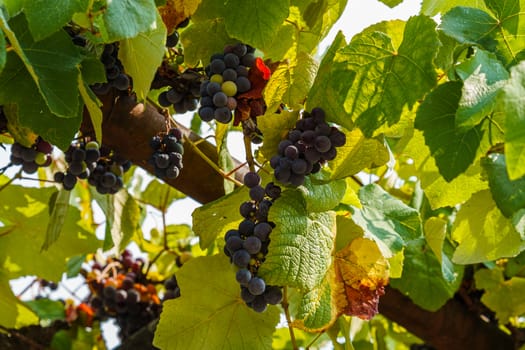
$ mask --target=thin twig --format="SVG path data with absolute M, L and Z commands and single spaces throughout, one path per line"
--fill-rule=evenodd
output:
M 282 307 L 283 307 L 288 326 L 288 327 L 290 334 L 290 339 L 294 350 L 298 350 L 298 348 L 295 336 L 292 325 L 292 323 L 288 307 L 289 306 L 287 298 L 287 289 L 286 285 L 283 289 L 283 299 L 281 303 Z
M 147 276 L 151 268 L 155 262 L 159 259 L 161 255 L 167 251 L 164 247 L 149 263 L 147 268 L 144 274 L 146 276 Z
M 197 147 L 195 145 L 191 139 L 189 139 L 185 134 L 184 138 L 186 143 L 189 143 L 193 148 L 196 153 L 214 170 L 223 178 L 232 182 L 236 185 L 238 186 L 242 186 L 242 183 L 235 179 L 228 176 L 210 159 Z
M 246 156 L 246 160 L 249 166 L 249 168 L 251 172 L 255 172 L 254 158 L 253 157 L 250 137 L 244 134 L 243 138 Z

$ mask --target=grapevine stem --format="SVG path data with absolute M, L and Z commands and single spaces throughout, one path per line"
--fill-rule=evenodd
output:
M 20 176 L 19 179 L 26 180 L 36 181 L 43 182 L 53 183 L 57 183 L 57 181 L 45 179 L 32 178 L 28 177 Z
M 249 137 L 250 136 L 244 135 L 243 138 L 245 149 L 246 156 L 246 160 L 249 166 L 249 168 L 251 172 L 255 172 L 255 167 L 254 160 L 252 152 L 251 141 Z
M 185 135 L 184 134 L 185 143 L 186 143 L 190 144 L 196 153 L 214 170 L 220 175 L 224 178 L 232 182 L 236 185 L 238 186 L 242 186 L 242 183 L 233 178 L 232 178 L 228 176 L 210 159 L 197 147 L 195 145 L 192 140 L 191 140 Z
M 164 247 L 162 250 L 158 252 L 156 256 L 149 262 L 148 266 L 144 275 L 147 276 L 150 270 L 150 269 L 153 265 L 162 255 L 166 250 Z
M 7 333 L 15 337 L 20 339 L 21 341 L 26 343 L 30 345 L 31 347 L 32 348 L 40 350 L 45 350 L 45 347 L 22 334 L 16 331 L 12 330 L 9 329 L 1 325 L 0 326 L 0 330 L 2 330 Z
M 284 310 L 284 311 L 290 334 L 290 339 L 294 350 L 298 350 L 298 348 L 295 336 L 292 325 L 292 323 L 288 307 L 289 306 L 287 298 L 287 289 L 286 285 L 283 289 L 283 299 L 281 304 Z
M 69 289 L 66 285 L 67 284 L 62 283 L 61 286 L 63 288 L 71 295 L 79 301 L 81 302 L 83 301 L 82 298 L 81 299 L 78 295 L 77 296 L 75 291 Z

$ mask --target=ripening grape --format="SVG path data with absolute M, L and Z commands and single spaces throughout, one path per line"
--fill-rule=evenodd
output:
M 247 267 L 249 263 L 251 258 L 249 253 L 245 250 L 244 249 L 240 249 L 235 252 L 232 256 L 232 260 L 235 265 L 241 268 L 245 268 Z
M 243 180 L 244 184 L 245 185 L 249 188 L 252 188 L 261 184 L 261 179 L 259 175 L 257 173 L 253 172 L 250 172 L 246 173 Z
M 248 287 L 249 292 L 254 295 L 260 295 L 264 293 L 266 286 L 266 285 L 263 279 L 258 277 L 253 277 L 249 282 L 247 287 Z
M 226 95 L 229 97 L 235 96 L 237 92 L 237 86 L 235 82 L 231 81 L 226 81 L 222 83 L 221 88 L 225 95 Z
M 242 285 L 247 285 L 251 279 L 252 277 L 252 276 L 251 272 L 247 269 L 239 269 L 236 274 L 236 281 Z

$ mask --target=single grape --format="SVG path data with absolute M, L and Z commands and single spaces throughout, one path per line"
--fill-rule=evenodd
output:
M 262 241 L 266 241 L 272 231 L 272 229 L 271 225 L 266 222 L 260 222 L 255 225 L 254 230 L 254 236 L 259 238 Z
M 314 148 L 309 148 L 305 150 L 304 155 L 305 159 L 311 163 L 316 163 L 320 160 L 321 156 L 321 154 Z
M 291 171 L 292 170 L 279 167 L 277 167 L 274 172 L 274 175 L 277 180 L 278 181 L 284 184 L 290 183 L 289 182 L 289 180 L 291 175 Z
M 24 162 L 22 165 L 22 169 L 25 173 L 32 174 L 36 172 L 37 172 L 39 166 L 38 165 L 38 164 L 33 161 L 31 162 Z
M 305 179 L 305 175 L 301 174 L 292 174 L 289 179 L 289 181 L 291 185 L 296 187 L 300 186 L 304 183 Z
M 251 304 L 252 309 L 257 312 L 261 313 L 265 311 L 267 308 L 267 303 L 263 296 L 262 295 L 258 295 Z
M 222 74 L 223 81 L 230 81 L 235 82 L 235 81 L 237 78 L 237 72 L 236 70 L 231 68 L 227 68 Z M 224 88 L 223 89 L 224 91 Z
M 21 151 L 21 158 L 26 162 L 32 162 L 34 161 L 36 157 L 38 152 L 35 150 L 31 148 L 26 148 L 24 147 Z
M 231 97 L 236 95 L 238 91 L 238 88 L 235 82 L 231 81 L 226 81 L 222 83 L 221 88 L 224 93 L 228 96 Z
M 223 75 L 221 74 L 213 74 L 210 78 L 210 82 L 214 82 L 220 84 L 222 84 L 224 80 Z
M 240 268 L 245 268 L 247 267 L 249 263 L 251 258 L 249 253 L 245 250 L 244 249 L 240 249 L 233 253 L 232 258 L 233 263 Z
M 250 218 L 254 216 L 256 211 L 256 208 L 254 204 L 250 201 L 245 201 L 247 202 L 242 203 L 239 210 L 242 217 L 243 216 L 245 218 Z
M 253 230 L 255 226 L 255 223 L 252 221 L 248 219 L 246 219 L 239 223 L 238 230 L 240 234 L 245 236 L 249 236 L 253 234 Z
M 226 107 L 219 107 L 221 108 L 217 108 L 214 113 L 214 116 L 217 121 L 225 124 L 229 123 L 232 119 L 232 114 L 230 110 Z
M 233 97 L 228 97 L 227 103 L 226 106 L 228 109 L 233 111 L 234 110 L 237 108 L 237 100 Z
M 213 102 L 216 107 L 222 107 L 226 106 L 228 96 L 224 93 L 222 92 L 218 92 L 213 95 Z
M 180 173 L 180 171 L 178 167 L 176 166 L 171 166 L 166 169 L 166 177 L 172 179 L 174 179 L 178 177 Z
M 179 102 L 184 98 L 184 94 L 179 92 L 175 89 L 172 88 L 166 92 L 166 97 L 168 101 L 172 104 L 175 104 Z
M 164 286 L 167 289 L 175 290 L 178 286 L 178 283 L 176 279 L 175 275 L 174 275 L 166 280 L 165 279 Z
M 238 270 L 236 274 L 236 281 L 242 285 L 247 285 L 251 279 L 252 277 L 252 276 L 251 272 L 247 269 L 243 269 L 245 268 Z
M 77 180 L 76 176 L 68 172 L 69 173 L 66 173 L 64 177 L 63 182 L 64 189 L 68 190 L 72 190 L 74 187 L 77 181 Z
M 236 70 L 237 76 L 241 76 L 248 77 L 248 73 L 249 71 L 247 67 L 242 65 L 241 65 L 236 68 Z
M 232 52 L 238 56 L 240 58 L 242 58 L 247 53 L 247 49 L 246 45 L 239 43 L 240 44 L 236 44 L 232 49 Z
M 267 303 L 272 305 L 276 305 L 282 302 L 283 294 L 282 295 L 282 290 L 280 287 L 276 286 L 267 286 L 265 291 L 263 295 L 264 295 L 264 298 Z
M 331 142 L 334 147 L 340 147 L 346 144 L 346 136 L 345 134 L 334 127 L 333 129 L 332 127 L 331 133 L 329 136 L 329 138 Z
M 108 299 L 114 299 L 117 290 L 116 290 L 115 286 L 109 285 L 107 286 L 105 286 L 103 290 L 103 296 Z
M 290 159 L 295 160 L 297 159 L 299 155 L 299 151 L 297 147 L 293 145 L 290 145 L 285 148 L 284 153 L 285 156 Z
M 228 238 L 226 242 L 226 247 L 232 254 L 241 249 L 243 246 L 244 241 L 238 236 L 232 236 Z
M 301 136 L 301 140 L 307 145 L 313 145 L 316 139 L 316 135 L 314 131 L 312 130 L 307 130 L 303 132 Z
M 253 254 L 257 254 L 260 250 L 262 246 L 262 242 L 261 241 L 258 237 L 254 236 L 249 236 L 251 237 L 247 237 L 243 244 L 243 247 L 248 253 Z
M 167 36 L 165 46 L 169 48 L 175 47 L 178 43 L 179 39 L 179 33 L 176 31 L 173 32 L 173 33 Z
M 329 151 L 332 146 L 330 140 L 327 136 L 317 136 L 315 139 L 315 148 L 318 152 L 323 153 Z
M 237 90 L 239 93 L 243 93 L 249 91 L 251 88 L 251 84 L 247 77 L 241 76 L 239 76 L 235 82 L 237 86 Z
M 259 185 L 250 188 L 249 194 L 251 199 L 257 202 L 259 202 L 263 200 L 264 199 L 265 189 Z
M 232 53 L 227 53 L 226 55 L 225 53 L 224 60 L 225 66 L 229 68 L 234 68 L 234 69 L 239 65 L 240 61 L 239 57 L 236 54 Z
M 241 297 L 247 304 L 252 302 L 255 300 L 256 296 L 250 293 L 247 287 L 241 287 Z
M 100 157 L 100 153 L 99 149 L 86 149 L 85 154 L 85 161 L 87 164 L 91 164 L 97 162 L 97 161 Z
M 165 107 L 169 107 L 172 103 L 168 100 L 167 96 L 167 92 L 165 91 L 163 92 L 161 92 L 158 96 L 158 101 L 160 105 L 160 106 Z
M 201 121 L 209 122 L 214 119 L 214 108 L 210 107 L 201 107 L 198 112 L 200 117 L 203 120 Z
M 127 90 L 130 84 L 130 82 L 129 77 L 125 74 L 119 74 L 112 82 L 114 87 L 121 91 L 123 91 Z
M 122 289 L 127 290 L 133 288 L 134 284 L 134 280 L 130 278 L 127 277 L 122 280 L 122 286 L 121 284 Z
M 210 72 L 213 74 L 222 74 L 222 72 L 226 69 L 226 65 L 224 60 L 217 58 L 215 59 L 213 59 L 210 64 Z
M 117 177 L 113 173 L 109 172 L 107 172 L 102 176 L 101 181 L 101 183 L 104 187 L 109 188 L 110 188 L 115 185 L 117 181 Z
M 47 162 L 47 158 L 46 154 L 39 152 L 38 152 L 36 156 L 34 161 L 37 165 L 41 166 L 45 164 Z
M 157 153 L 154 157 L 156 167 L 160 168 L 161 169 L 166 169 L 169 165 L 170 164 L 169 155 L 164 153 Z
M 85 171 L 86 167 L 86 166 L 85 162 L 81 161 L 73 161 L 73 162 L 69 164 L 69 168 L 68 171 L 72 174 L 76 176 L 80 175 L 81 173 Z
M 51 153 L 53 148 L 53 146 L 49 143 L 40 138 L 38 138 L 36 145 L 36 150 L 42 153 L 47 154 Z
M 140 300 L 140 294 L 137 290 L 133 289 L 131 289 L 127 291 L 127 297 L 126 302 L 129 304 L 137 304 Z
M 295 159 L 292 163 L 292 172 L 299 175 L 304 175 L 306 172 L 308 165 L 306 161 L 304 159 L 298 158 L 299 159 Z
M 255 55 L 254 57 L 253 53 L 248 53 L 242 57 L 242 64 L 247 67 L 253 67 L 253 66 L 255 63 Z
M 210 82 L 207 86 L 207 92 L 209 96 L 214 96 L 216 93 L 221 92 L 221 85 L 217 83 L 214 82 Z
M 58 172 L 54 174 L 54 181 L 58 183 L 62 183 L 64 179 L 65 175 L 63 172 Z
M 266 286 L 265 281 L 261 278 L 257 277 L 253 277 L 248 284 L 248 289 L 250 293 L 257 296 L 257 295 L 261 295 L 264 293 Z
M 249 188 L 251 188 L 260 185 L 261 182 L 261 178 L 260 177 L 257 173 L 253 172 L 249 172 L 247 173 L 246 173 L 243 180 L 244 184 L 245 185 Z

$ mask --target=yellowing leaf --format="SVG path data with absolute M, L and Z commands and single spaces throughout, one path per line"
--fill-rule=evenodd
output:
M 166 5 L 158 7 L 158 10 L 166 27 L 168 33 L 172 33 L 176 26 L 182 22 L 187 18 L 194 14 L 202 0 L 167 0 Z
M 336 274 L 335 301 L 339 310 L 346 315 L 355 316 L 364 319 L 370 319 L 378 312 L 378 308 L 379 297 L 384 294 L 384 287 L 388 282 L 388 274 L 389 268 L 388 263 L 374 241 L 363 238 L 357 238 L 346 247 L 335 254 L 334 266 Z

